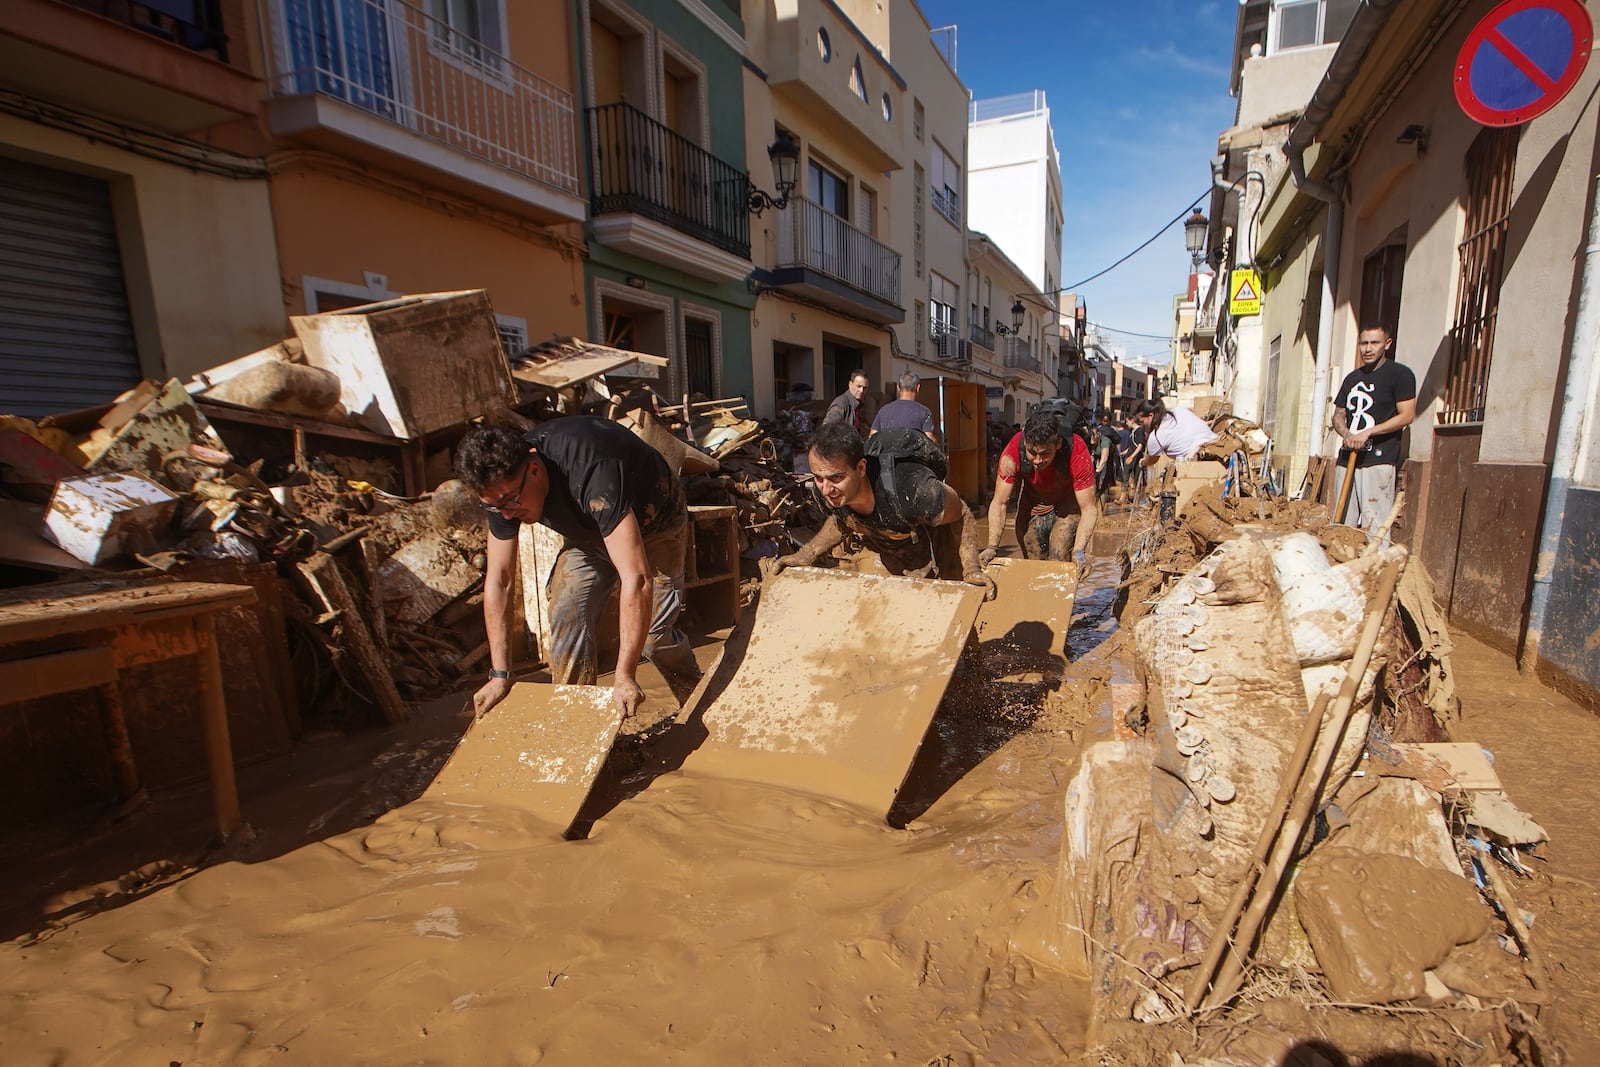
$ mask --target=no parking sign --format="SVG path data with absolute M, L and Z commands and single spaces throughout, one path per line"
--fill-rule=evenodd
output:
M 1555 106 L 1578 81 L 1588 60 L 1592 43 L 1592 21 L 1580 0 L 1506 0 L 1482 19 L 1469 35 L 1458 56 L 1453 78 L 1456 97 L 1466 115 L 1485 126 L 1510 126 L 1526 122 Z

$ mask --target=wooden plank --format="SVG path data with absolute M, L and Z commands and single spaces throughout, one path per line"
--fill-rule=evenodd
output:
M 247 586 L 193 582 L 165 582 L 133 586 L 106 580 L 58 585 L 32 586 L 0 591 L 0 645 L 134 625 L 148 625 L 165 618 L 186 617 L 253 604 L 255 592 Z
M 136 626 L 119 627 L 114 632 L 111 646 L 115 665 L 119 668 L 155 663 L 199 653 L 191 617 L 160 620 Z
M 1470 742 L 1410 743 L 1393 742 L 1387 747 L 1385 753 L 1392 751 L 1401 761 L 1396 765 L 1376 756 L 1367 760 L 1362 766 L 1381 776 L 1412 778 L 1438 793 L 1485 791 L 1500 791 L 1504 788 L 1490 760 L 1479 745 Z
M 214 615 L 197 618 L 193 623 L 199 654 L 199 685 L 205 749 L 212 790 L 214 813 L 220 835 L 226 841 L 243 823 L 237 792 L 220 662 L 216 642 Z
M 387 722 L 396 724 L 406 721 L 408 716 L 404 702 L 399 695 L 390 672 L 332 556 L 320 552 L 298 565 L 298 569 L 317 593 L 338 614 L 348 647 Z
M 964 583 L 849 573 L 813 568 L 790 568 L 765 584 L 757 610 L 745 614 L 715 667 L 689 702 L 689 710 L 700 714 L 709 736 L 685 763 L 687 769 L 777 784 L 844 801 L 886 815 L 907 775 L 961 654 L 982 600 L 981 591 Z
M 103 646 L 43 654 L 0 662 L 0 701 L 10 704 L 115 682 L 117 674 L 110 649 Z
M 532 812 L 566 835 L 603 767 L 618 732 L 622 717 L 606 687 L 517 683 L 502 702 L 475 722 L 423 797 L 459 803 L 509 804 Z

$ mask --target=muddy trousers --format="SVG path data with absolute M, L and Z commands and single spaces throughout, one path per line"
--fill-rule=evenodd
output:
M 867 547 L 878 552 L 882 564 L 889 574 L 961 581 L 964 572 L 960 559 L 961 523 L 953 523 L 932 527 L 918 527 L 915 539 L 893 542 L 882 539 L 867 539 Z
M 603 547 L 568 545 L 559 553 L 549 580 L 548 595 L 551 613 L 548 661 L 554 683 L 593 685 L 598 675 L 596 631 L 619 577 Z M 683 578 L 687 531 L 685 521 L 670 530 L 645 536 L 644 544 L 652 576 L 652 617 L 642 653 L 661 673 L 680 702 L 688 698 L 701 674 L 687 637 L 675 626 L 684 603 Z
M 1081 518 L 1075 500 L 1057 506 L 1050 512 L 1040 515 L 1032 515 L 1032 508 L 1039 502 L 1024 493 L 1019 501 L 1016 522 L 1016 536 L 1025 558 L 1059 561 L 1071 561 L 1077 533 Z
M 1396 497 L 1397 467 L 1388 463 L 1358 468 L 1353 473 L 1353 483 L 1350 497 L 1342 520 L 1344 524 L 1359 527 L 1370 534 L 1388 518 Z M 1386 534 L 1383 544 L 1388 545 L 1389 538 Z

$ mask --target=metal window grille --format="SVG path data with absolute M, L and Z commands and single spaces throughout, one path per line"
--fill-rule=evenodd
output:
M 1448 425 L 1482 421 L 1495 336 L 1516 154 L 1517 129 L 1484 129 L 1465 157 L 1467 182 L 1465 236 L 1458 247 L 1459 273 L 1456 311 L 1451 331 L 1450 361 L 1438 421 Z

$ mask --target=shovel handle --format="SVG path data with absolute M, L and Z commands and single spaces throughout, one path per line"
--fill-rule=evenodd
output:
M 1345 474 L 1332 522 L 1342 523 L 1345 510 L 1353 483 L 1353 476 L 1358 453 L 1351 449 L 1346 464 Z

